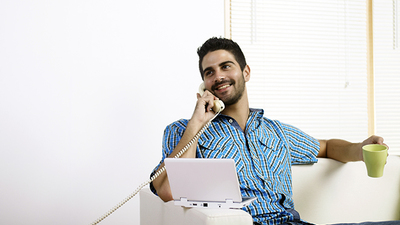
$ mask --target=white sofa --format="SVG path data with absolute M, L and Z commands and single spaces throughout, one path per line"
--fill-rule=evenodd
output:
M 320 224 L 326 224 L 352 222 L 400 220 L 400 156 L 389 156 L 383 177 L 379 178 L 368 178 L 364 162 L 341 163 L 337 161 L 328 159 L 319 159 L 319 162 L 313 165 L 297 165 L 292 167 L 293 179 L 293 194 L 296 210 L 300 212 L 301 218 L 309 222 Z M 251 215 L 241 210 L 227 209 L 212 209 L 186 208 L 175 206 L 173 202 L 164 203 L 147 188 L 140 191 L 140 216 L 141 225 L 253 225 Z

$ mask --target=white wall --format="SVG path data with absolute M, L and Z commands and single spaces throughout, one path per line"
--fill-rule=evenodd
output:
M 0 224 L 89 224 L 105 213 L 135 190 L 138 186 L 149 178 L 149 174 L 161 157 L 161 140 L 165 126 L 176 119 L 190 117 L 194 107 L 198 85 L 201 81 L 197 66 L 196 49 L 210 36 L 223 36 L 223 0 L 188 1 L 182 0 L 165 1 L 161 0 L 151 1 L 82 1 L 72 0 L 54 1 L 2 0 L 0 6 Z M 139 196 L 137 196 L 100 224 L 139 224 Z

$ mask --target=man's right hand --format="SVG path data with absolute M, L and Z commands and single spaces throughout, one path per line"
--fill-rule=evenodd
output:
M 197 94 L 197 101 L 196 106 L 191 119 L 190 121 L 194 123 L 199 124 L 202 128 L 215 114 L 216 113 L 212 111 L 212 107 L 214 106 L 214 100 L 218 100 L 219 99 L 212 94 L 212 93 L 207 90 L 206 90 L 202 96 L 198 93 Z

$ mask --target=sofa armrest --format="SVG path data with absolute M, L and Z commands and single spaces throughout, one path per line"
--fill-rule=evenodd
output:
M 253 225 L 253 221 L 251 215 L 244 211 L 239 209 L 215 209 L 193 208 L 186 208 L 174 205 L 173 201 L 164 203 L 160 198 L 152 193 L 149 188 L 145 188 L 140 191 L 140 225 L 184 225 L 188 224 L 195 225 Z
M 368 177 L 364 162 L 355 162 L 343 163 L 330 159 L 319 159 L 318 163 L 311 165 L 298 165 L 292 166 L 293 188 L 293 197 L 295 205 L 295 209 L 300 213 L 302 219 L 317 224 L 346 223 L 354 222 L 400 220 L 400 156 L 389 155 L 384 171 L 384 175 L 380 178 L 372 178 Z

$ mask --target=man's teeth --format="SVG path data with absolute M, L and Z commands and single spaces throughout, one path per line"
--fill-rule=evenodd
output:
M 226 88 L 230 86 L 231 85 L 226 85 L 222 86 L 219 88 L 218 89 L 218 90 Z

